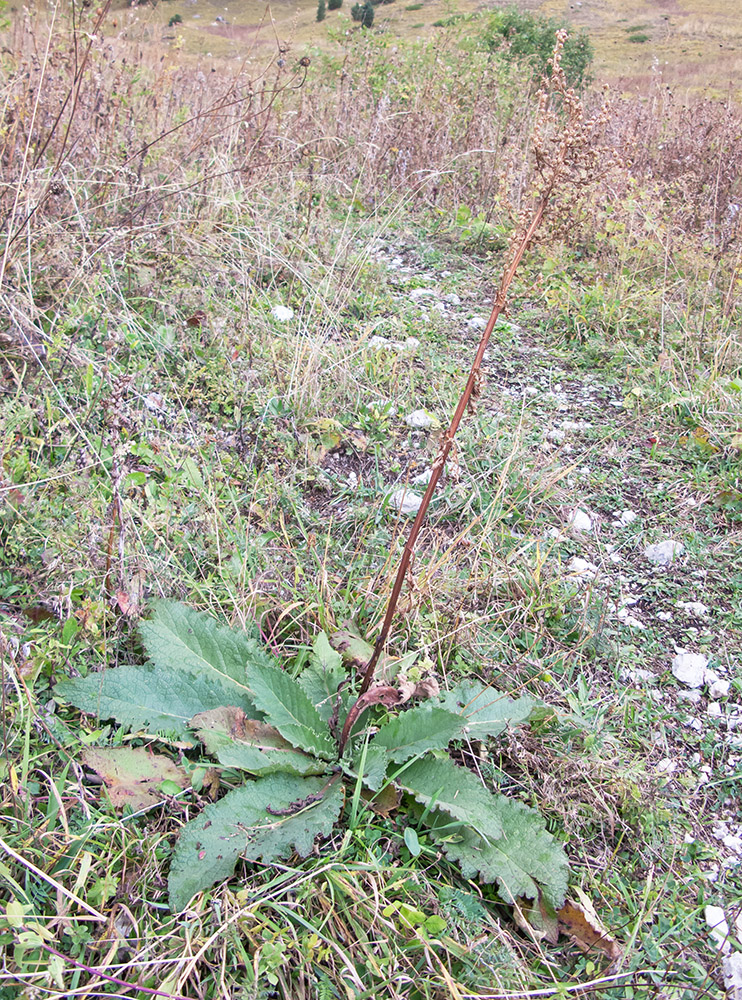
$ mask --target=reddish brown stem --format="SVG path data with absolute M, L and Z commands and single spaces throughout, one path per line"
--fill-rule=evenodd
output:
M 381 631 L 366 669 L 360 691 L 362 697 L 371 684 L 376 665 L 386 642 L 404 581 L 425 516 L 442 473 L 456 433 L 470 400 L 479 375 L 482 359 L 498 319 L 506 305 L 507 292 L 524 253 L 543 217 L 550 192 L 548 190 L 539 200 L 530 223 L 517 248 L 509 267 L 503 276 L 496 300 L 481 339 L 464 389 L 448 429 L 442 439 L 439 451 L 433 464 L 431 477 L 414 521 L 408 535 L 387 608 Z

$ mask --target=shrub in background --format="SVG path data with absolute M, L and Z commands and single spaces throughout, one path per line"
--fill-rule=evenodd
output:
M 328 0 L 328 10 L 336 10 L 342 8 L 342 0 Z
M 319 22 L 323 21 L 326 16 L 326 4 L 325 0 L 318 0 L 316 19 Z
M 567 26 L 555 19 L 511 9 L 494 13 L 485 31 L 484 40 L 486 47 L 491 51 L 498 51 L 507 59 L 529 63 L 537 76 L 550 75 L 549 63 L 554 47 L 557 31 Z M 562 66 L 569 86 L 579 88 L 586 86 L 590 81 L 589 69 L 594 55 L 592 45 L 587 34 L 582 30 L 578 32 L 571 31 L 563 49 Z

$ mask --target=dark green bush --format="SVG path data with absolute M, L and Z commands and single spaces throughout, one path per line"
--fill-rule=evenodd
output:
M 351 9 L 351 16 L 354 21 L 360 22 L 363 27 L 370 28 L 374 20 L 374 8 L 370 0 L 366 0 L 363 4 L 356 2 Z
M 343 0 L 329 0 L 327 5 L 329 10 L 336 10 L 341 8 Z
M 499 51 L 506 59 L 524 62 L 530 65 L 536 75 L 541 76 L 549 71 L 548 64 L 553 51 L 557 31 L 569 25 L 537 14 L 524 13 L 513 8 L 496 12 L 488 24 L 484 34 L 484 44 L 491 51 Z M 588 35 L 580 29 L 579 33 L 571 30 L 563 49 L 562 66 L 569 86 L 581 88 L 590 81 L 589 68 L 593 58 L 593 49 Z
M 318 0 L 316 19 L 319 23 L 326 18 L 326 0 Z

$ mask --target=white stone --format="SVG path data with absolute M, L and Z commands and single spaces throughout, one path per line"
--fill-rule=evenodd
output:
M 679 700 L 690 702 L 692 704 L 699 704 L 702 699 L 702 693 L 700 689 L 692 689 L 690 690 L 682 690 L 678 692 L 677 696 Z
M 446 305 L 441 301 L 437 301 L 432 304 L 431 308 L 440 312 L 441 313 L 446 313 Z
M 682 543 L 669 539 L 662 542 L 647 546 L 644 551 L 645 558 L 656 565 L 663 566 L 668 566 L 685 551 Z
M 567 565 L 568 572 L 582 581 L 589 581 L 595 579 L 599 571 L 597 566 L 590 562 L 575 555 Z
M 658 773 L 671 774 L 677 769 L 678 763 L 669 758 L 662 759 L 656 765 L 656 769 Z
M 582 509 L 578 507 L 571 514 L 568 520 L 568 525 L 574 532 L 581 533 L 590 532 L 592 529 L 592 521 L 588 513 Z
M 410 413 L 405 419 L 407 425 L 415 429 L 428 429 L 434 427 L 440 426 L 438 419 L 427 411 L 423 409 L 419 409 Z
M 731 951 L 731 944 L 729 940 L 730 930 L 723 909 L 720 907 L 712 905 L 707 905 L 704 910 L 704 914 L 707 925 L 710 930 L 710 934 L 713 943 L 717 949 L 727 954 Z
M 591 423 L 583 420 L 579 421 L 567 420 L 561 421 L 561 429 L 567 432 L 571 432 L 588 430 L 592 427 Z
M 668 622 L 673 620 L 673 615 L 669 612 L 661 611 L 656 614 L 657 619 Z
M 467 320 L 466 324 L 467 328 L 473 331 L 482 331 L 485 329 L 487 324 L 485 319 L 481 317 L 475 316 Z
M 702 617 L 708 613 L 708 607 L 701 602 L 687 601 L 689 602 L 677 601 L 676 606 L 690 615 L 696 615 Z
M 271 311 L 271 316 L 279 322 L 287 322 L 294 318 L 295 313 L 292 308 L 281 305 L 275 305 Z
M 407 349 L 413 352 L 417 350 L 420 346 L 420 340 L 414 337 L 408 337 L 405 341 L 405 345 Z
M 742 1000 L 742 952 L 737 951 L 731 953 L 723 959 L 722 966 L 725 987 L 728 994 L 728 1000 Z
M 626 607 L 620 607 L 617 613 L 618 620 L 623 624 L 641 630 L 646 629 L 646 625 L 630 613 Z
M 378 351 L 383 349 L 387 349 L 390 347 L 390 343 L 386 337 L 375 335 L 368 340 L 367 345 L 369 349 Z
M 409 298 L 413 301 L 419 301 L 426 298 L 438 298 L 438 293 L 436 290 L 428 288 L 415 288 L 409 294 Z
M 638 683 L 644 681 L 654 681 L 655 676 L 651 671 L 640 668 L 635 668 L 626 672 L 625 676 L 634 683 Z
M 620 526 L 628 526 L 636 520 L 638 516 L 636 512 L 627 509 L 616 513 L 617 523 Z
M 564 430 L 555 427 L 549 429 L 546 434 L 547 439 L 556 443 L 560 443 L 565 440 L 566 434 Z
M 418 495 L 404 488 L 396 491 L 389 496 L 389 505 L 403 514 L 409 514 L 416 513 L 419 509 L 423 499 Z
M 395 341 L 391 341 L 389 346 L 397 353 L 404 353 L 407 349 L 405 341 L 393 340 Z
M 347 484 L 348 488 L 355 491 L 358 488 L 359 482 L 357 474 L 353 471 L 350 471 L 347 477 Z
M 671 667 L 673 676 L 682 683 L 691 688 L 699 688 L 704 684 L 706 677 L 706 667 L 708 663 L 708 658 L 702 654 L 685 652 L 680 652 L 674 657 Z
M 737 854 L 742 853 L 742 838 L 729 834 L 722 838 L 722 844 L 730 850 Z
M 411 483 L 417 486 L 427 486 L 430 481 L 432 474 L 432 470 L 427 469 L 412 478 Z
M 461 299 L 457 294 L 453 293 L 448 293 L 443 296 L 443 301 L 453 306 L 461 306 Z
M 443 278 L 447 278 L 451 276 L 452 276 L 453 272 L 450 270 L 446 269 L 441 272 L 441 277 Z
M 728 696 L 732 684 L 728 681 L 723 679 L 715 679 L 709 686 L 709 697 L 715 699 L 724 698 Z
M 722 714 L 721 707 L 718 702 L 713 701 L 708 704 L 707 709 L 707 716 L 714 718 L 720 718 Z

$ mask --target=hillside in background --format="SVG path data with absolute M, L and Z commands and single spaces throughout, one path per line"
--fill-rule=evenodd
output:
M 462 38 L 475 38 L 492 9 L 516 8 L 566 22 L 589 33 L 595 49 L 595 72 L 598 82 L 607 82 L 626 92 L 643 93 L 659 81 L 675 90 L 678 96 L 742 99 L 742 13 L 732 0 L 559 0 L 518 0 L 513 4 L 478 3 L 473 0 L 420 0 L 414 3 L 397 0 L 377 7 L 375 27 L 387 30 L 392 38 L 432 40 L 453 28 Z M 163 0 L 154 9 L 144 4 L 133 11 L 119 8 L 107 21 L 106 31 L 115 34 L 122 28 L 158 42 L 168 36 L 184 53 L 235 60 L 262 56 L 278 39 L 299 56 L 316 45 L 330 53 L 347 30 L 358 30 L 350 17 L 348 0 L 340 10 L 330 12 L 321 24 L 316 21 L 317 4 L 311 0 L 280 0 L 270 5 L 270 13 L 261 0 L 225 3 L 220 0 Z M 183 18 L 174 31 L 166 26 L 174 16 Z M 458 19 L 462 14 L 473 19 L 462 22 Z

